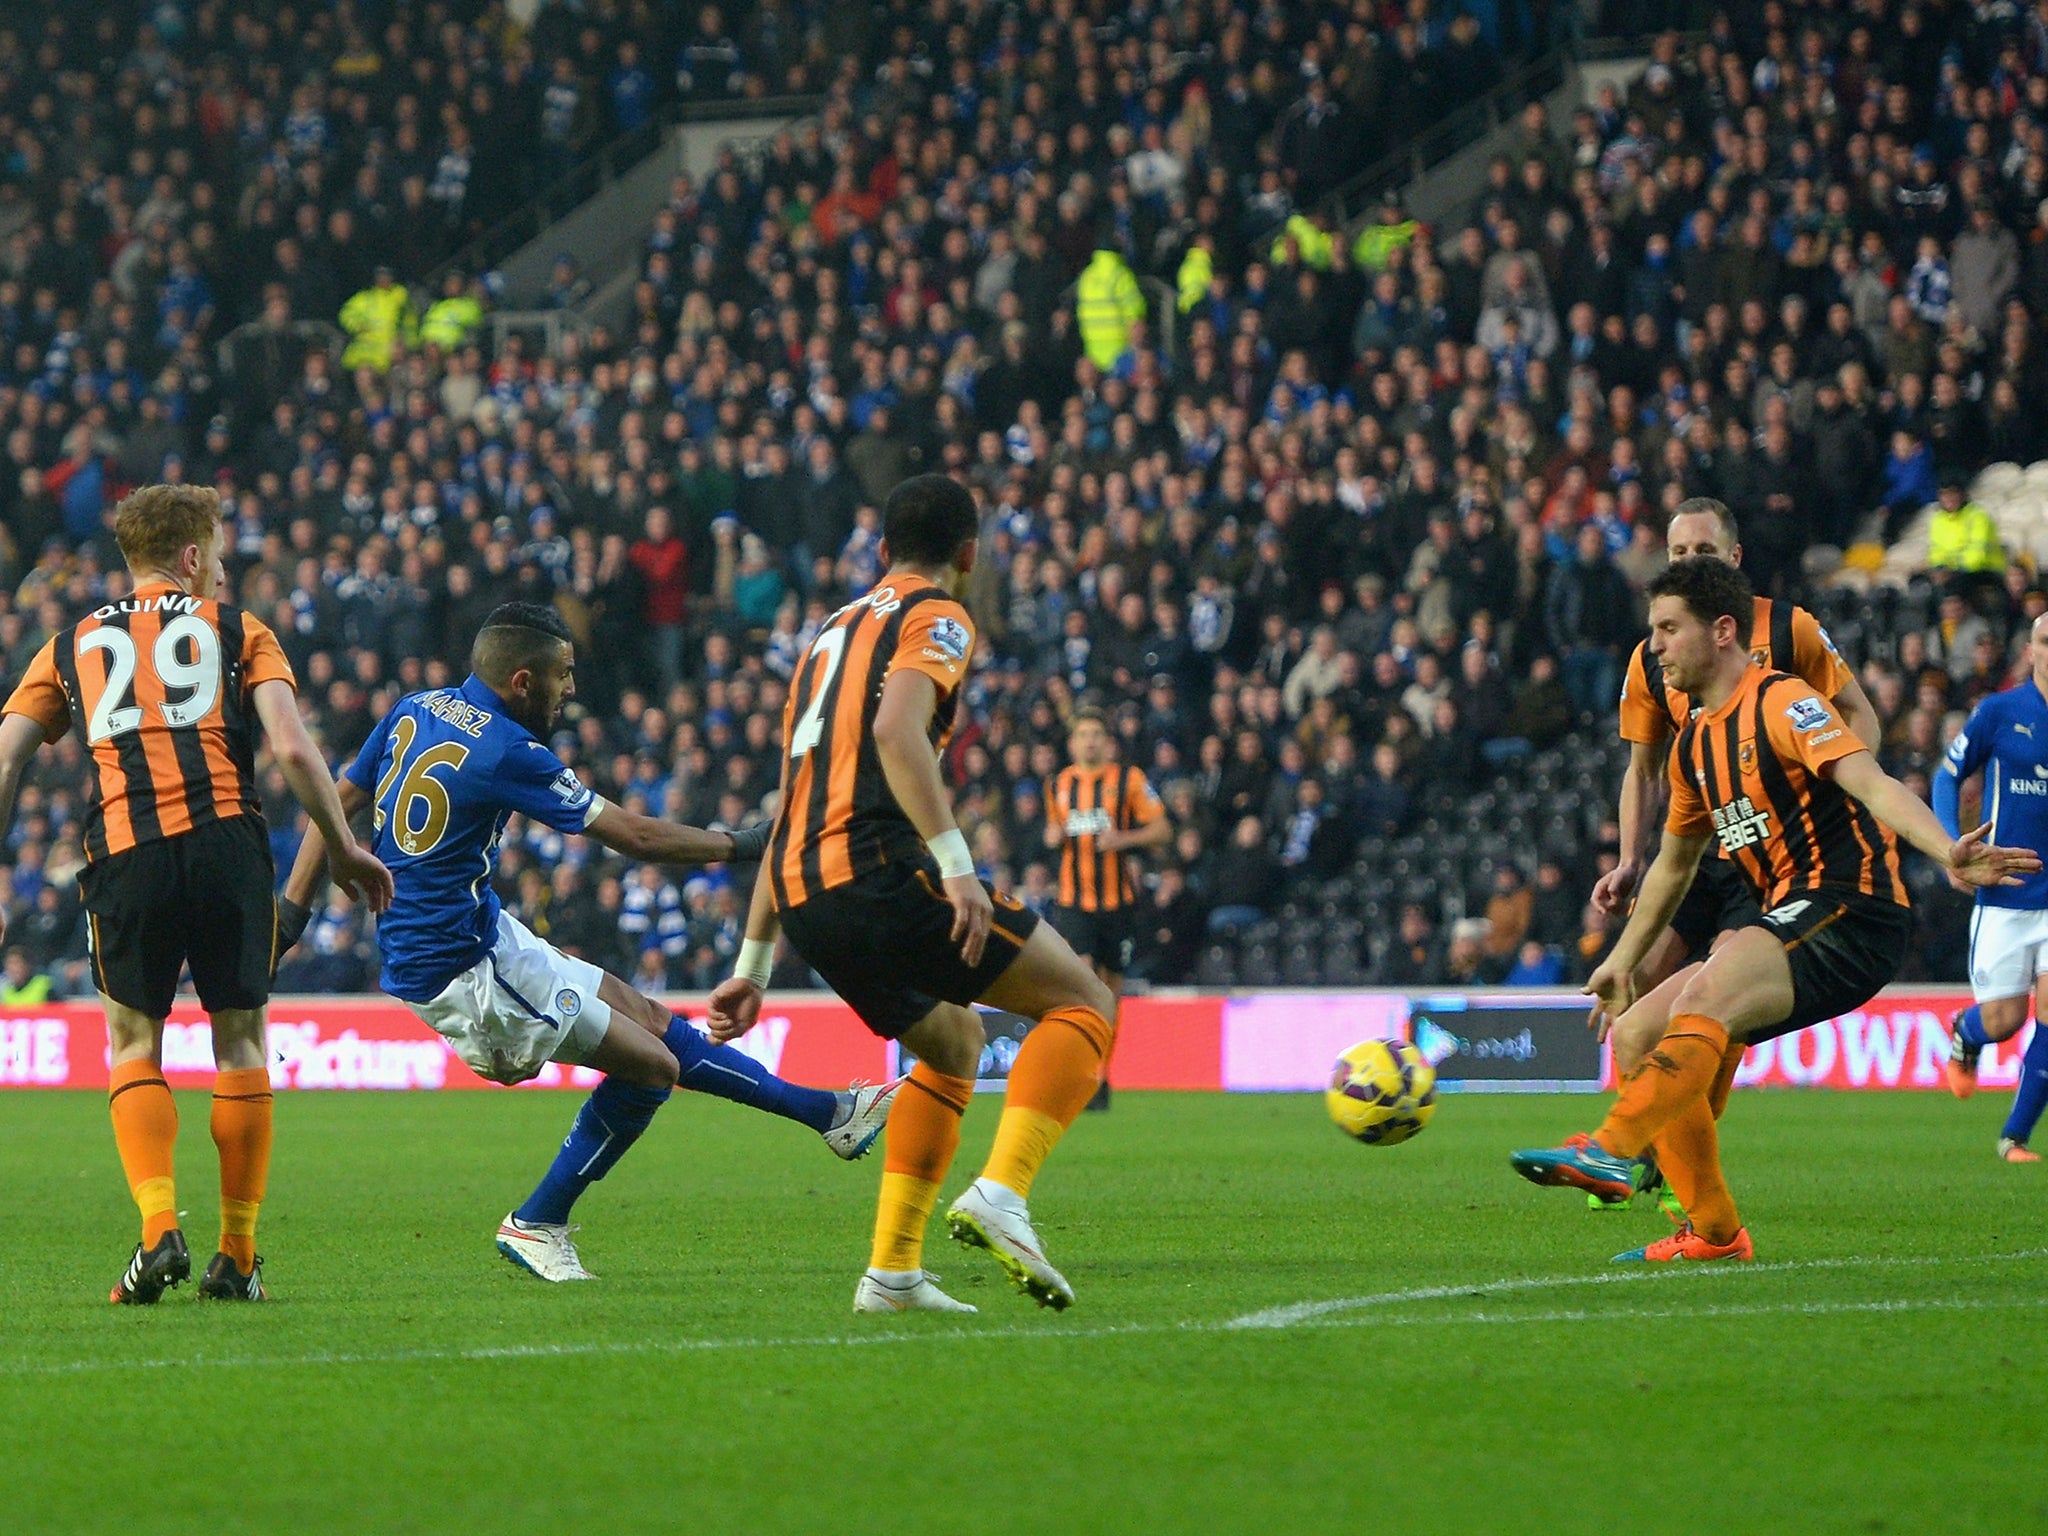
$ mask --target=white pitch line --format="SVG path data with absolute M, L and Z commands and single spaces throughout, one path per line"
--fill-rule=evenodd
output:
M 1570 1276 L 1512 1278 L 1464 1285 L 1441 1285 L 1296 1304 L 1246 1314 L 1221 1325 L 1231 1330 L 1288 1328 L 1333 1314 L 1426 1301 L 1600 1285 L 1670 1281 L 1710 1275 L 1729 1277 L 1848 1268 L 1941 1266 L 1950 1264 L 2010 1262 L 2048 1257 L 2048 1249 L 2032 1249 L 2009 1254 L 1962 1257 L 1851 1257 L 1713 1266 L 1663 1268 L 1655 1266 L 1609 1270 Z
M 374 1352 L 322 1352 L 288 1355 L 0 1362 L 0 1380 L 124 1371 L 362 1366 L 681 1355 L 739 1350 L 825 1349 L 986 1340 L 1085 1340 L 1144 1335 L 1237 1333 L 1301 1327 L 1324 1329 L 1364 1327 L 1491 1326 L 1526 1323 L 1938 1311 L 1997 1310 L 2048 1307 L 2048 1297 L 1888 1299 L 1862 1302 L 1788 1302 L 1657 1309 L 1560 1310 L 1544 1313 L 1451 1312 L 1414 1315 L 1379 1310 L 1414 1303 L 1703 1273 L 1681 1270 L 1650 1270 L 1596 1275 L 1514 1279 L 1473 1285 L 1424 1287 L 1301 1306 L 1314 1309 L 1285 1322 L 1259 1321 L 1302 1309 L 1284 1308 L 1234 1319 L 1102 1325 L 1082 1328 L 1010 1325 L 979 1329 L 952 1326 L 918 1331 L 790 1337 L 738 1337 L 436 1348 Z M 2002 1254 L 1957 1257 L 1851 1258 L 1784 1262 L 1704 1273 L 1747 1274 L 1823 1269 L 2004 1263 L 2048 1257 L 2048 1248 Z

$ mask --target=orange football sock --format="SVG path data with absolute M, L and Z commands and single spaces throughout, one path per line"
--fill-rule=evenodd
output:
M 211 1129 L 220 1160 L 222 1203 L 220 1251 L 228 1255 L 244 1275 L 252 1271 L 256 1257 L 255 1234 L 259 1209 L 265 1193 L 272 1142 L 273 1093 L 267 1068 L 218 1071 L 212 1104 Z
M 1675 1014 L 1663 1039 L 1622 1082 L 1620 1095 L 1593 1138 L 1606 1151 L 1620 1157 L 1637 1157 L 1692 1100 L 1703 1101 L 1721 1066 L 1730 1044 L 1727 1030 L 1715 1020 L 1699 1014 Z
M 116 1064 L 110 1073 L 110 1114 L 123 1170 L 142 1219 L 142 1244 L 150 1249 L 178 1225 L 174 1177 L 174 1155 L 178 1121 L 175 1101 L 157 1063 L 142 1059 Z
M 1661 1169 L 1696 1231 L 1710 1242 L 1722 1244 L 1732 1241 L 1742 1224 L 1718 1159 L 1718 1126 L 1706 1100 L 1696 1098 L 1669 1121 L 1657 1140 Z
M 1003 1114 L 982 1176 L 1028 1198 L 1036 1175 L 1054 1146 L 1094 1094 L 1114 1040 L 1114 1026 L 1091 1008 L 1075 1007 L 1052 1011 L 1029 1033 L 1011 1066 Z
M 1747 1047 L 1745 1042 L 1731 1040 L 1725 1053 L 1720 1068 L 1708 1093 L 1708 1104 L 1713 1118 L 1717 1120 L 1723 1115 Z
M 916 1065 L 892 1107 L 885 1128 L 885 1159 L 869 1267 L 892 1271 L 920 1270 L 925 1229 L 959 1142 L 961 1119 L 974 1091 L 974 1080 L 943 1075 L 922 1061 Z

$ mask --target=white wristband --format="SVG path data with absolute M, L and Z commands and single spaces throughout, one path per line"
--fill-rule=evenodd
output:
M 943 880 L 974 875 L 974 863 L 963 834 L 955 826 L 929 842 L 928 847 L 938 864 Z
M 766 991 L 771 976 L 776 945 L 774 940 L 765 941 L 744 938 L 734 971 L 735 977 L 748 981 Z

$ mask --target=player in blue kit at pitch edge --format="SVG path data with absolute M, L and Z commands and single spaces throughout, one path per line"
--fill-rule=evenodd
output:
M 2048 615 L 2033 623 L 2028 651 L 2031 675 L 2017 687 L 1983 698 L 1949 748 L 1931 786 L 1933 809 L 1952 836 L 1958 829 L 1962 782 L 1983 774 L 1983 818 L 1991 823 L 1994 843 L 2048 849 Z M 2048 870 L 2013 885 L 1977 889 L 1969 958 L 1974 1004 L 1953 1021 L 1948 1083 L 1960 1099 L 1975 1092 L 1978 1057 L 1985 1045 L 2014 1037 L 2027 1021 L 2029 1004 L 2048 971 Z M 2037 1024 L 2023 1061 L 2016 1097 L 1997 1146 L 1999 1158 L 2012 1164 L 2041 1161 L 2026 1145 L 2048 1102 L 2048 1026 Z
M 633 860 L 686 865 L 759 857 L 767 828 L 735 835 L 683 826 L 625 811 L 592 792 L 544 743 L 573 689 L 573 645 L 564 623 L 551 608 L 516 602 L 494 609 L 476 638 L 465 683 L 406 697 L 380 721 L 337 787 L 349 817 L 374 804 L 375 847 L 393 872 L 397 895 L 378 925 L 383 987 L 441 1034 L 459 1057 L 482 1076 L 507 1086 L 533 1078 L 550 1060 L 585 1065 L 607 1074 L 580 1111 L 550 1170 L 526 1202 L 501 1222 L 495 1244 L 508 1259 L 548 1281 L 589 1279 L 570 1240 L 569 1211 L 584 1189 L 615 1166 L 677 1084 L 749 1105 L 807 1124 L 845 1159 L 863 1155 L 880 1133 L 896 1091 L 894 1084 L 836 1093 L 789 1084 L 735 1048 L 717 1045 L 669 1010 L 586 961 L 561 953 L 502 909 L 491 883 L 500 835 L 513 812 L 569 835 L 585 835 Z M 310 835 L 302 845 L 280 904 L 279 953 L 300 937 L 325 874 L 325 844 Z

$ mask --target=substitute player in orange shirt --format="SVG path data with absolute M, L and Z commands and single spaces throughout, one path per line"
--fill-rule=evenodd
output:
M 147 1305 L 190 1275 L 190 1257 L 178 1222 L 173 1170 L 177 1107 L 160 1068 L 163 1027 L 185 965 L 210 1017 L 217 1073 L 211 1120 L 222 1176 L 222 1236 L 199 1293 L 215 1299 L 264 1299 L 254 1235 L 272 1146 L 271 1090 L 266 1058 L 266 1007 L 278 943 L 274 869 L 257 790 L 254 756 L 259 722 L 286 782 L 315 823 L 338 881 L 382 912 L 393 893 L 390 873 L 354 842 L 323 759 L 299 719 L 292 673 L 273 633 L 255 617 L 218 600 L 224 539 L 217 491 L 161 484 L 136 490 L 117 508 L 115 534 L 135 585 L 131 597 L 106 604 L 44 644 L 0 716 L 0 830 L 10 823 L 21 772 L 38 747 L 76 729 L 89 750 L 93 779 L 83 832 L 87 865 L 80 877 L 94 977 L 105 1007 L 112 1057 L 110 1104 L 117 1145 L 142 1221 L 142 1237 L 111 1301 Z
M 2042 866 L 2034 851 L 1988 846 L 1984 826 L 1952 842 L 1929 808 L 1888 775 L 1807 682 L 1756 665 L 1746 643 L 1754 597 L 1739 570 L 1715 558 L 1677 561 L 1650 584 L 1651 651 L 1671 684 L 1699 702 L 1670 759 L 1671 802 L 1665 837 L 1621 940 L 1588 982 L 1596 1025 L 1652 1026 L 1658 1043 L 1623 1080 L 1621 1095 L 1600 1127 L 1557 1148 L 1516 1152 L 1511 1164 L 1529 1180 L 1611 1196 L 1632 1187 L 1638 1160 L 1654 1143 L 1690 1220 L 1675 1235 L 1617 1258 L 1653 1262 L 1751 1259 L 1754 1248 L 1720 1170 L 1712 1096 L 1731 1077 L 1744 1047 L 1858 1008 L 1893 978 L 1907 949 L 1912 923 L 1894 833 L 1971 886 L 1998 885 Z M 1710 840 L 1717 840 L 1759 897 L 1760 915 L 1638 1001 L 1633 978 L 1640 963 L 1687 893 Z
M 1076 712 L 1068 730 L 1071 765 L 1056 774 L 1047 787 L 1045 844 L 1061 853 L 1055 926 L 1119 1000 L 1134 948 L 1137 889 L 1126 855 L 1138 849 L 1166 846 L 1174 833 L 1161 802 L 1141 769 L 1109 760 L 1110 735 L 1102 711 L 1086 706 Z M 1107 1108 L 1110 1092 L 1105 1062 L 1105 1079 L 1088 1107 Z
M 888 1115 L 884 1172 L 869 1266 L 855 1290 L 856 1312 L 975 1311 L 941 1292 L 922 1266 L 924 1230 L 959 1142 L 961 1117 L 972 1095 L 986 1036 L 975 1001 L 1035 1020 L 1010 1070 L 1002 1118 L 984 1172 L 946 1213 L 954 1238 L 991 1252 L 1024 1292 L 1055 1309 L 1072 1304 L 1073 1289 L 1046 1257 L 1025 1203 L 1042 1163 L 1093 1093 L 1113 1041 L 1115 1000 L 1085 962 L 1029 909 L 994 896 L 978 877 L 949 805 L 937 750 L 951 730 L 975 644 L 971 620 L 956 597 L 977 559 L 978 513 L 970 493 L 951 478 L 932 473 L 899 484 L 884 505 L 884 576 L 876 589 L 831 616 L 799 660 L 785 716 L 782 796 L 735 975 L 712 992 L 709 1025 L 721 1043 L 742 1036 L 758 1017 L 778 930 L 878 1036 L 898 1040 L 919 1059 Z

